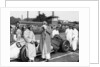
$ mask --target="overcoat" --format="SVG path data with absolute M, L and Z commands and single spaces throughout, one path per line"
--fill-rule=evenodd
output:
M 70 43 L 70 46 L 72 46 L 72 40 L 73 30 L 68 28 L 68 30 L 67 28 L 65 32 L 66 38 Z
M 36 56 L 36 50 L 34 42 L 33 44 L 30 42 L 35 41 L 35 36 L 33 32 L 27 29 L 26 29 L 24 33 L 24 37 L 26 42 L 26 48 L 27 54 L 29 58 L 32 58 Z
M 73 33 L 72 40 L 73 38 L 72 43 L 72 47 L 74 51 L 77 49 L 78 41 L 78 31 L 79 30 L 75 29 L 74 28 Z
M 40 49 L 41 53 L 43 50 L 44 44 L 45 46 L 44 50 L 45 49 L 47 50 L 44 52 L 49 53 L 51 52 L 51 31 L 50 27 L 46 27 L 45 32 L 44 30 L 41 34 L 40 41 Z

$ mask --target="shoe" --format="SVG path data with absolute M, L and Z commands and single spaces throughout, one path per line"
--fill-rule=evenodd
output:
M 34 62 L 34 60 L 31 60 L 31 62 Z
M 43 58 L 42 61 L 46 60 L 47 59 Z
M 29 60 L 29 62 L 34 62 L 34 60 Z
M 71 50 L 71 52 L 76 52 L 73 50 Z
M 49 62 L 49 59 L 47 59 L 46 62 Z

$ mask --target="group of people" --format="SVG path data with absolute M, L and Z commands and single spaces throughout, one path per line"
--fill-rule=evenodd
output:
M 32 27 L 29 25 L 28 25 L 23 28 L 22 29 L 19 25 L 19 23 L 17 23 L 16 28 L 15 35 L 13 36 L 12 34 L 14 34 L 14 32 L 12 32 L 12 27 L 9 29 L 11 29 L 11 33 L 12 36 L 11 40 L 13 37 L 13 40 L 20 43 L 21 44 L 19 48 L 24 45 L 26 45 L 26 49 L 27 55 L 29 59 L 29 62 L 34 62 L 36 55 L 36 48 L 35 43 L 36 41 L 34 33 Z M 51 38 L 53 38 L 56 34 L 59 35 L 59 32 L 57 27 L 54 27 L 52 31 L 50 26 L 48 26 L 48 24 L 44 21 L 42 26 L 41 27 L 42 32 L 41 33 L 39 47 L 39 51 L 40 49 L 42 56 L 41 54 L 42 59 L 47 61 L 48 62 L 51 57 L 50 53 L 51 53 L 52 46 L 51 45 Z M 74 28 L 72 27 L 68 27 L 70 28 L 67 28 L 65 32 L 66 36 L 66 39 L 70 42 L 70 46 L 72 47 L 74 51 L 77 49 L 78 35 L 78 31 Z
M 72 51 L 76 51 L 78 49 L 79 43 L 79 33 L 75 26 L 70 25 L 66 28 L 65 32 L 66 40 L 68 40 L 70 44 L 70 46 L 72 49 Z M 54 27 L 52 33 L 52 39 L 55 35 L 59 35 L 60 34 L 58 28 L 59 27 Z
M 16 29 L 15 33 L 12 33 L 12 27 L 10 28 L 11 30 L 11 35 L 12 37 L 11 37 L 11 41 L 13 37 L 13 39 L 13 40 L 21 44 L 21 46 L 19 48 L 24 45 L 26 45 L 26 49 L 27 55 L 29 59 L 29 62 L 33 62 L 35 60 L 36 54 L 36 48 L 35 43 L 36 41 L 34 33 L 32 27 L 29 25 L 28 25 L 23 28 L 22 29 L 19 25 L 19 23 L 17 23 L 16 28 Z M 49 61 L 50 57 L 51 58 L 50 54 L 51 50 L 51 30 L 49 26 L 48 26 L 46 22 L 43 22 L 43 25 L 41 27 L 42 32 L 41 33 L 39 50 L 40 50 L 42 55 L 41 56 L 43 60 Z M 12 36 L 13 35 L 12 34 L 16 34 L 14 35 Z
M 79 38 L 79 33 L 77 29 L 73 26 L 68 26 L 68 27 L 65 31 L 66 39 L 69 41 L 70 45 L 71 49 L 72 47 L 72 51 L 76 51 L 77 49 L 78 44 L 79 40 L 78 42 Z

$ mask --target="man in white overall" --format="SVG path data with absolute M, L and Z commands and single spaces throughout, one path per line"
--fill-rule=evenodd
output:
M 24 37 L 27 44 L 26 45 L 27 54 L 29 59 L 29 62 L 34 62 L 34 58 L 36 57 L 36 53 L 35 42 L 34 44 L 35 40 L 35 36 L 31 28 L 28 26 L 24 32 Z
M 77 48 L 78 42 L 78 31 L 74 26 L 73 30 L 72 41 L 72 46 L 74 52 Z
M 59 32 L 56 26 L 53 28 L 52 35 L 52 39 L 55 35 L 59 35 Z
M 72 37 L 73 31 L 71 26 L 70 26 L 65 30 L 66 40 L 70 41 L 69 42 L 71 47 L 72 47 Z

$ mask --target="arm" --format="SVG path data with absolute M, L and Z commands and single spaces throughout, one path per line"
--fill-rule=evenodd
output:
M 31 42 L 30 36 L 29 36 L 28 32 L 25 31 L 24 34 L 24 38 L 26 42 Z
M 32 33 L 32 41 L 36 41 L 35 38 L 35 36 L 33 32 Z
M 16 42 L 17 40 L 16 33 L 15 35 L 14 33 L 13 38 Z
M 68 31 L 66 28 L 65 33 L 65 37 L 67 40 L 67 35 Z
M 50 36 L 51 34 L 51 30 L 52 29 L 48 28 L 46 30 L 46 34 L 47 32 Z

